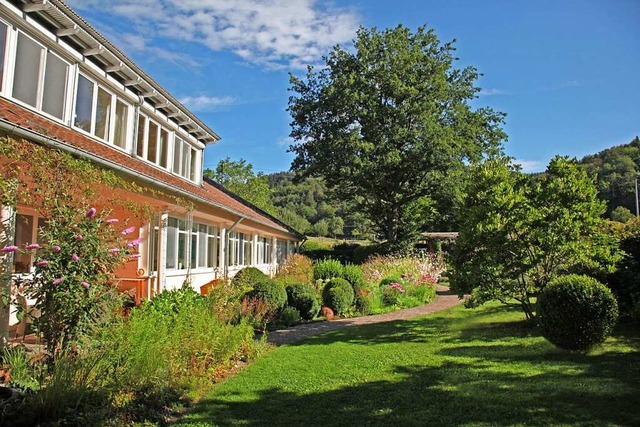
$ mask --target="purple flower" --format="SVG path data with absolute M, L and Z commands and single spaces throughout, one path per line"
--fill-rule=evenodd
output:
M 80 259 L 78 255 L 74 253 L 72 256 L 72 261 L 76 262 Z
M 11 253 L 17 251 L 19 248 L 17 246 L 13 245 L 8 245 L 4 247 L 0 250 L 4 253 Z
M 389 285 L 389 288 L 395 289 L 400 292 L 402 293 L 406 292 L 405 291 L 400 283 L 394 282 Z
M 135 227 L 131 226 L 133 227 L 126 228 L 128 229 L 123 230 L 121 234 L 123 235 L 127 235 L 133 233 L 135 231 Z
M 36 263 L 36 266 L 43 267 L 44 267 L 48 266 L 49 262 L 50 261 L 45 260 L 41 260 Z
M 97 211 L 96 211 L 95 207 L 91 207 L 87 212 L 86 214 L 87 218 L 93 218 L 96 214 Z
M 61 250 L 61 247 L 57 245 L 56 244 L 53 248 L 53 251 L 57 253 L 58 252 Z
M 111 219 L 107 219 L 106 222 L 108 224 L 112 224 L 117 223 L 120 221 L 116 218 L 109 218 Z
M 39 249 L 40 247 L 40 245 L 36 243 L 32 243 L 32 244 L 25 245 L 25 249 L 28 250 Z
M 84 281 L 82 281 L 81 284 L 84 288 L 88 290 L 90 286 L 88 282 Z
M 64 278 L 58 278 L 53 281 L 53 285 L 58 285 L 63 282 Z
M 133 259 L 138 259 L 142 256 L 139 254 L 132 254 L 131 256 L 130 254 L 130 259 L 135 260 Z
M 81 234 L 77 234 L 76 236 L 76 240 L 81 240 L 83 239 L 83 235 Z
M 131 248 L 135 246 L 138 246 L 143 240 L 142 238 L 138 238 L 132 241 L 127 244 L 128 247 Z
M 108 250 L 109 253 L 114 254 L 121 252 L 119 248 L 112 248 Z

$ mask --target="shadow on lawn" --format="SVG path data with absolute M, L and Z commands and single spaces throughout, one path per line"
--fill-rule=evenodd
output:
M 518 424 L 529 425 L 570 424 L 579 425 L 640 425 L 640 414 L 636 411 L 640 404 L 638 393 L 624 377 L 631 373 L 601 369 L 611 361 L 610 356 L 599 356 L 589 362 L 588 374 L 579 375 L 557 372 L 530 376 L 485 370 L 473 363 L 450 361 L 439 367 L 418 367 L 398 368 L 395 373 L 401 378 L 396 382 L 373 382 L 331 391 L 300 395 L 274 388 L 259 390 L 255 399 L 235 401 L 233 396 L 204 400 L 194 409 L 192 421 L 182 421 L 181 426 L 206 422 L 221 426 L 243 425 L 252 426 L 335 426 L 358 425 L 380 426 L 397 425 L 421 425 L 453 426 L 465 424 L 510 425 Z M 592 374 L 597 378 L 599 386 L 594 389 L 589 388 Z
M 335 332 L 327 335 L 306 340 L 303 345 L 315 345 L 346 341 L 365 344 L 405 341 L 410 342 L 426 342 L 437 339 L 448 344 L 436 354 L 444 360 L 439 366 L 396 367 L 394 381 L 376 381 L 344 387 L 336 390 L 298 394 L 275 387 L 257 389 L 253 395 L 220 394 L 200 402 L 180 425 L 211 423 L 221 426 L 333 426 L 356 425 L 381 426 L 395 425 L 420 426 L 428 425 L 449 426 L 472 424 L 497 425 L 640 425 L 640 344 L 637 332 L 621 326 L 616 332 L 616 340 L 631 345 L 637 351 L 626 353 L 611 352 L 589 355 L 561 352 L 542 340 L 509 341 L 508 337 L 532 334 L 531 329 L 520 322 L 492 323 L 492 318 L 487 317 L 461 330 L 447 330 L 451 325 L 452 319 L 438 317 Z M 469 344 L 473 340 L 479 340 L 478 345 Z

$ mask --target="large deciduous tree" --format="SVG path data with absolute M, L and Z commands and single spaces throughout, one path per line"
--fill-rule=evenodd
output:
M 561 274 L 580 273 L 603 274 L 612 270 L 619 257 L 615 239 L 608 237 L 602 216 L 606 208 L 604 202 L 597 199 L 594 181 L 575 162 L 562 157 L 556 157 L 551 161 L 545 174 L 534 178 L 521 174 L 510 166 L 508 159 L 494 159 L 472 167 L 464 204 L 459 236 L 450 259 L 452 268 L 452 290 L 460 295 L 471 294 L 470 305 L 480 304 L 490 300 L 498 300 L 505 303 L 519 302 L 528 319 L 536 314 L 531 300 L 552 280 Z
M 437 215 L 438 207 L 450 205 L 442 202 L 457 185 L 459 172 L 465 164 L 499 152 L 505 135 L 500 127 L 505 116 L 488 108 L 473 109 L 469 104 L 480 90 L 474 85 L 479 73 L 472 67 L 454 69 L 453 42 L 441 44 L 433 30 L 421 27 L 414 33 L 402 26 L 382 31 L 362 28 L 358 31 L 353 51 L 336 46 L 326 59 L 326 67 L 316 71 L 310 66 L 305 79 L 290 76 L 292 96 L 289 101 L 289 111 L 293 118 L 291 135 L 297 142 L 289 148 L 296 155 L 291 169 L 303 176 L 322 176 L 338 197 L 355 201 L 356 210 L 365 214 L 390 243 L 406 242 L 431 218 Z

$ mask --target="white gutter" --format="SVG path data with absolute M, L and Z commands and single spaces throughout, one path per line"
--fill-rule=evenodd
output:
M 117 170 L 136 177 L 147 184 L 158 187 L 220 209 L 239 217 L 245 219 L 264 225 L 270 228 L 289 233 L 289 231 L 283 228 L 276 228 L 272 225 L 254 218 L 248 216 L 222 205 L 175 187 L 142 174 L 134 170 L 114 162 L 104 159 L 86 151 L 71 146 L 63 143 L 50 137 L 44 136 L 34 131 L 14 124 L 4 119 L 0 118 L 0 130 L 30 140 L 80 156 L 105 167 Z

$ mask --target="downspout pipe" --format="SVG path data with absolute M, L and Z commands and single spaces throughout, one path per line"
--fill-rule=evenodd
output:
M 229 234 L 234 230 L 236 226 L 240 224 L 245 217 L 239 217 L 231 227 L 226 230 L 225 237 L 225 248 L 226 252 L 224 270 L 224 276 L 222 276 L 226 279 L 228 278 L 229 264 L 229 256 L 230 252 L 229 247 Z

